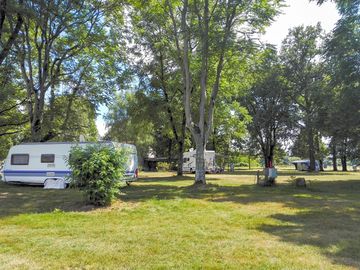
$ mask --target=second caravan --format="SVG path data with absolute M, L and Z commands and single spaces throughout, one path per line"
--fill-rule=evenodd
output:
M 195 172 L 196 168 L 196 150 L 192 149 L 191 148 L 189 152 L 184 152 L 183 155 L 183 172 L 189 172 L 191 173 Z M 205 171 L 208 173 L 215 173 L 220 171 L 220 170 L 216 163 L 216 155 L 215 151 L 211 150 L 205 150 Z

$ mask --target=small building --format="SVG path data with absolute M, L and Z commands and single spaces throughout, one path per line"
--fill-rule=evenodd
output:
M 143 170 L 146 171 L 157 171 L 157 166 L 158 162 L 168 162 L 168 158 L 164 157 L 145 157 L 143 160 Z
M 293 161 L 292 163 L 295 167 L 296 170 L 301 171 L 309 171 L 310 169 L 310 160 L 299 160 L 297 161 Z M 319 163 L 316 159 L 315 161 L 315 171 L 319 171 L 320 169 Z

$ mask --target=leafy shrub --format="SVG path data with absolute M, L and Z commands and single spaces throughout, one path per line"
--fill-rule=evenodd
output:
M 85 147 L 76 146 L 71 149 L 68 161 L 68 163 L 72 171 L 71 178 L 71 186 L 79 188 L 85 192 L 87 202 L 94 205 L 101 206 L 109 205 L 119 191 L 119 181 L 124 174 L 126 163 L 126 156 L 124 151 L 100 144 L 92 144 Z
M 171 169 L 171 164 L 164 162 L 158 162 L 157 165 L 157 169 L 160 171 L 170 171 Z

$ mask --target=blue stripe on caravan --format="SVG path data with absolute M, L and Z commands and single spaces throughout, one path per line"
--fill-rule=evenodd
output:
M 47 173 L 54 173 L 56 177 L 57 176 L 66 176 L 71 174 L 71 171 L 69 170 L 57 171 L 46 170 L 48 171 L 40 170 L 4 170 L 3 172 L 5 176 L 47 176 Z M 126 171 L 125 174 L 132 174 L 135 172 L 133 171 Z
M 42 173 L 52 172 L 59 173 L 71 173 L 71 171 L 69 170 L 4 170 L 4 172 L 10 173 L 14 172 L 15 173 L 29 173 L 27 172 Z
M 43 169 L 42 171 L 36 170 L 4 170 L 3 172 L 5 176 L 47 176 L 47 173 L 54 173 L 56 177 L 57 176 L 65 176 L 71 174 L 71 171 L 69 170 L 58 171 L 50 170 L 44 171 Z

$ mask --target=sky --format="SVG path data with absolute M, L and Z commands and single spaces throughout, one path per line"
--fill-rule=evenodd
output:
M 309 0 L 286 0 L 286 6 L 282 10 L 282 14 L 279 15 L 268 29 L 262 39 L 264 42 L 268 42 L 276 45 L 280 47 L 282 40 L 286 37 L 289 28 L 301 25 L 316 25 L 318 21 L 321 23 L 322 27 L 326 32 L 330 32 L 334 28 L 335 24 L 339 17 L 335 4 L 329 1 L 320 6 L 319 6 L 314 2 L 309 2 Z
M 264 42 L 271 43 L 280 47 L 282 40 L 286 37 L 289 28 L 301 25 L 314 25 L 318 22 L 320 22 L 323 29 L 327 32 L 331 31 L 334 27 L 336 22 L 339 18 L 339 15 L 336 9 L 336 5 L 329 1 L 318 7 L 315 2 L 309 2 L 309 0 L 287 0 L 284 4 L 287 6 L 282 9 L 282 14 L 277 16 L 272 24 L 261 39 Z M 106 114 L 107 110 L 106 106 L 101 106 L 98 111 L 98 115 L 96 123 L 100 136 L 103 136 L 106 132 L 106 126 L 102 115 Z

